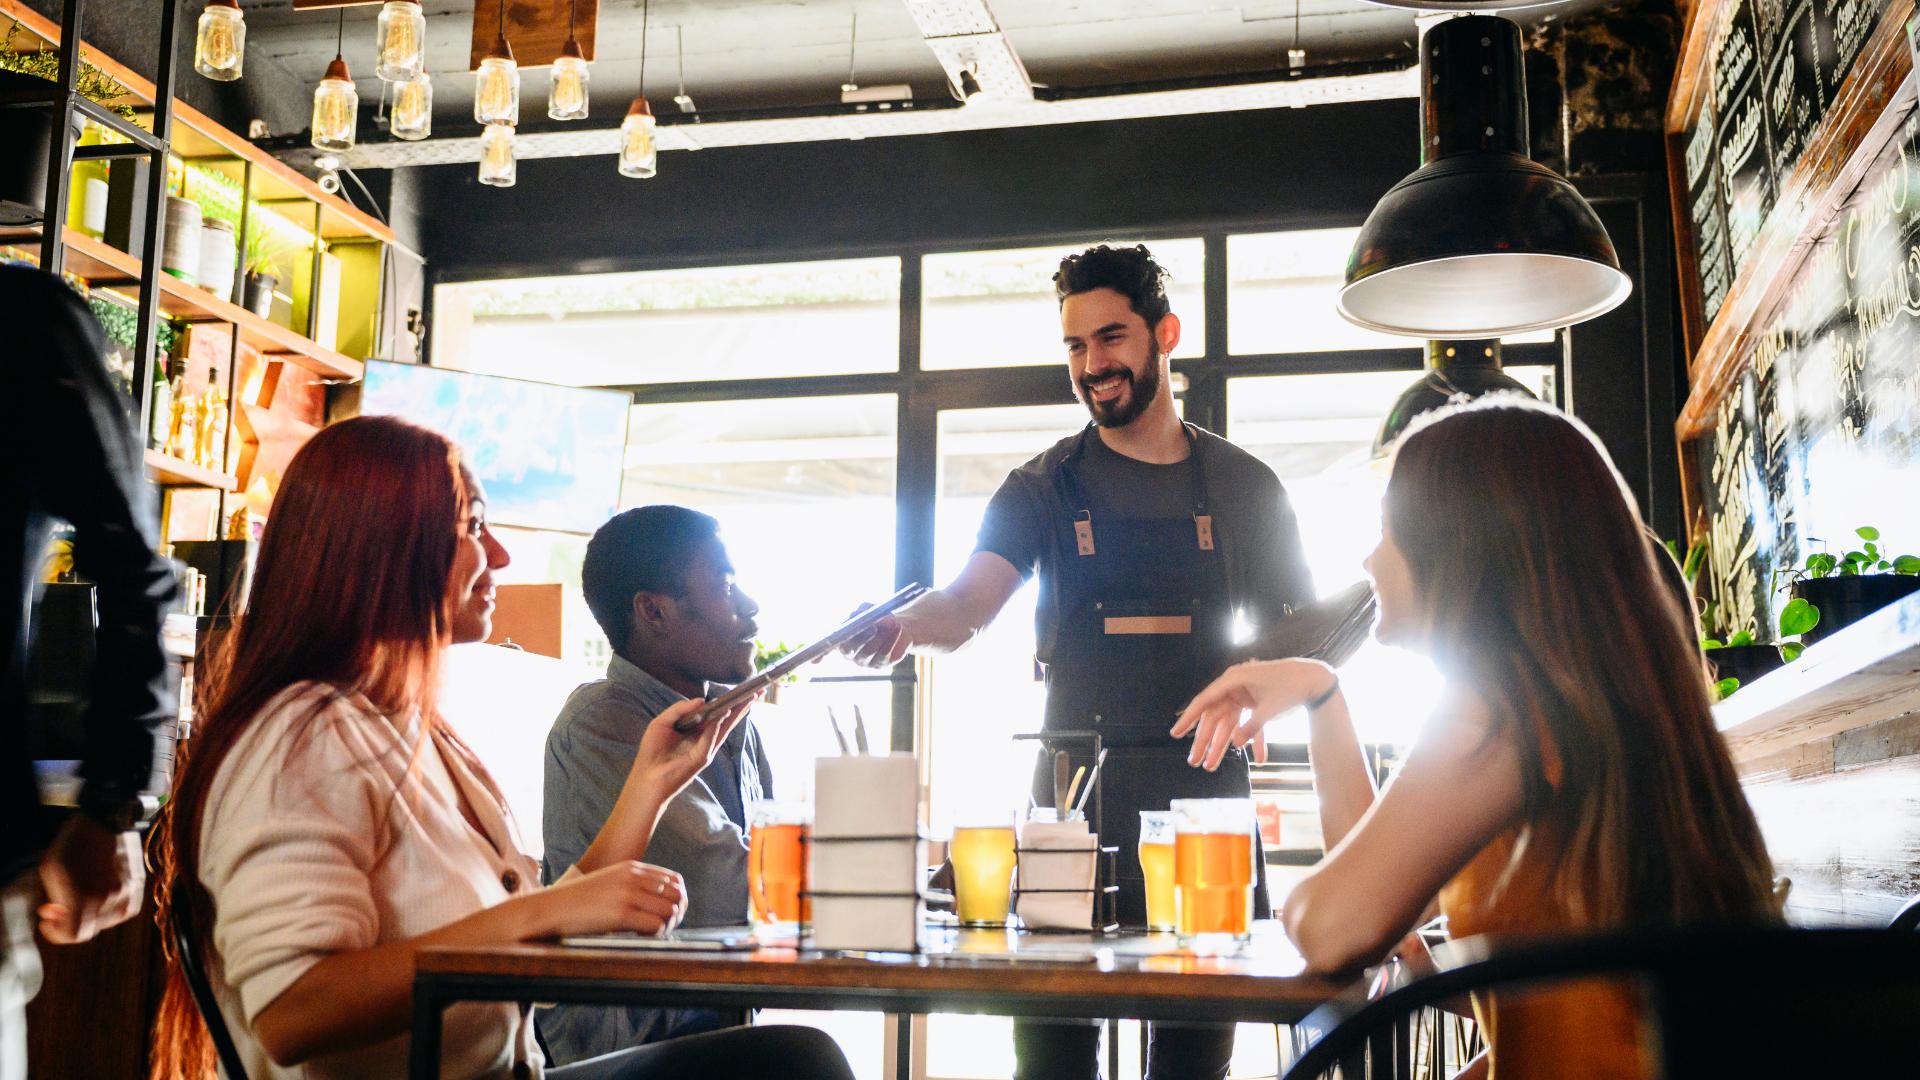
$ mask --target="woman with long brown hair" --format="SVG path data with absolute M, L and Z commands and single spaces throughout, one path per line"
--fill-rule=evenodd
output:
M 1378 639 L 1432 655 L 1448 687 L 1395 778 L 1376 798 L 1334 671 L 1316 660 L 1282 659 L 1233 667 L 1193 701 L 1173 730 L 1196 737 L 1189 760 L 1209 768 L 1285 710 L 1307 706 L 1312 761 L 1328 855 L 1287 897 L 1282 924 L 1313 968 L 1338 971 L 1379 960 L 1438 904 L 1454 935 L 1767 922 L 1777 918 L 1763 841 L 1711 717 L 1707 683 L 1691 622 L 1661 578 L 1632 499 L 1601 446 L 1584 426 L 1547 406 L 1506 396 L 1440 410 L 1415 425 L 1398 446 L 1385 500 L 1382 540 L 1365 563 L 1379 600 Z M 1636 1077 L 1644 1074 L 1635 1002 L 1618 984 L 1586 984 L 1479 1003 L 1494 1070 L 1515 1077 Z
M 248 610 L 230 634 L 154 847 L 165 885 L 161 917 L 184 914 L 248 1073 L 252 1078 L 398 1076 L 404 1074 L 414 954 L 422 946 L 506 944 L 561 935 L 626 929 L 653 933 L 678 922 L 685 888 L 677 873 L 639 862 L 663 806 L 703 768 L 744 709 L 685 737 L 671 723 L 701 703 L 684 702 L 650 725 L 613 816 L 580 861 L 554 886 L 541 889 L 538 865 L 519 850 L 510 812 L 488 773 L 434 709 L 440 657 L 450 643 L 485 639 L 493 605 L 493 575 L 508 559 L 486 525 L 484 493 L 444 437 L 387 416 L 339 422 L 314 436 L 287 468 L 256 562 Z M 695 1035 L 545 1072 L 572 1080 L 753 1074 L 849 1077 L 845 1061 L 825 1035 L 809 1029 L 767 1027 Z M 529 1016 L 513 1004 L 468 1004 L 448 1010 L 444 1076 L 465 1078 L 537 1075 L 544 1069 Z M 171 975 L 155 1039 L 155 1076 L 199 1078 L 213 1074 L 210 1042 L 176 966 Z

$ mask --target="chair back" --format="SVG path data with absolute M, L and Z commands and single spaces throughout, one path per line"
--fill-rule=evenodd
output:
M 211 1036 L 225 1080 L 248 1080 L 247 1073 L 219 1008 L 210 982 L 198 956 L 190 918 L 184 903 L 175 902 L 170 909 L 169 927 L 178 960 L 198 1011 Z M 177 887 L 173 894 L 177 898 L 184 898 L 185 892 Z
M 1720 1076 L 1870 1076 L 1911 1065 L 1913 1023 L 1920 1014 L 1920 935 L 1879 930 L 1763 929 L 1633 932 L 1558 938 L 1479 938 L 1450 943 L 1434 950 L 1439 970 L 1425 978 L 1396 980 L 1385 993 L 1369 1000 L 1358 992 L 1322 1006 L 1299 1025 L 1311 1042 L 1286 1074 L 1286 1080 L 1317 1077 L 1340 1065 L 1347 1080 L 1403 1075 L 1407 1056 L 1399 1029 L 1416 1010 L 1440 1005 L 1468 992 L 1538 988 L 1578 978 L 1609 977 L 1627 980 L 1644 993 L 1649 1038 L 1663 1080 Z

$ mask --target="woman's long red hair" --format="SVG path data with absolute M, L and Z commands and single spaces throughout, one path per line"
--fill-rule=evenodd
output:
M 391 715 L 436 716 L 433 705 L 440 655 L 450 639 L 453 612 L 448 593 L 459 523 L 467 498 L 455 447 L 441 435 L 391 417 L 362 417 L 331 425 L 303 446 L 286 471 L 258 552 L 246 614 L 237 620 L 201 676 L 199 698 L 205 703 L 183 752 L 172 795 L 150 842 L 163 938 L 171 945 L 170 921 L 177 907 L 187 918 L 202 965 L 215 962 L 209 941 L 214 912 L 197 876 L 200 841 L 210 786 L 225 759 L 271 699 L 296 683 L 313 680 L 363 694 Z M 173 956 L 156 1026 L 150 1074 L 157 1080 L 199 1080 L 214 1073 L 214 1049 Z
M 1612 926 L 1764 921 L 1774 917 L 1770 859 L 1711 713 L 1707 682 L 1690 613 L 1664 581 L 1631 494 L 1591 431 L 1555 409 L 1516 397 L 1502 396 L 1439 411 L 1412 428 L 1397 449 L 1386 499 L 1386 527 L 1407 561 L 1432 622 L 1429 630 L 1441 668 L 1482 695 L 1499 733 L 1520 751 L 1529 815 L 1521 849 L 1546 835 L 1553 850 L 1542 850 L 1554 899 L 1583 925 Z M 1545 763 L 1561 762 L 1557 787 Z

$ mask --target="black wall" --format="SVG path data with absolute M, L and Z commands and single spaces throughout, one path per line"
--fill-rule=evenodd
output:
M 413 169 L 430 281 L 847 254 L 907 247 L 962 247 L 1031 236 L 1176 230 L 1223 224 L 1358 224 L 1380 194 L 1417 165 L 1417 110 L 1413 100 L 906 137 L 664 152 L 657 177 L 642 181 L 620 176 L 607 156 L 521 161 L 516 186 L 499 190 L 479 185 L 472 164 Z

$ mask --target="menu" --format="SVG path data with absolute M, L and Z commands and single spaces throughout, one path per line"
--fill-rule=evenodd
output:
M 1731 0 L 1706 15 L 1716 21 L 1709 33 L 1700 101 L 1690 126 L 1680 134 L 1687 175 L 1688 206 L 1703 315 L 1710 322 L 1751 255 L 1785 181 L 1806 152 L 1865 43 L 1883 16 L 1889 0 Z
M 1691 446 L 1708 513 L 1710 590 L 1724 632 L 1756 628 L 1769 641 L 1784 594 L 1774 589 L 1772 569 L 1800 563 L 1813 551 L 1843 552 L 1856 543 L 1853 528 L 1873 524 L 1899 553 L 1920 552 L 1920 400 L 1920 119 L 1909 109 L 1902 126 L 1795 270 L 1786 296 L 1744 343 L 1744 375 L 1721 404 L 1712 433 Z

